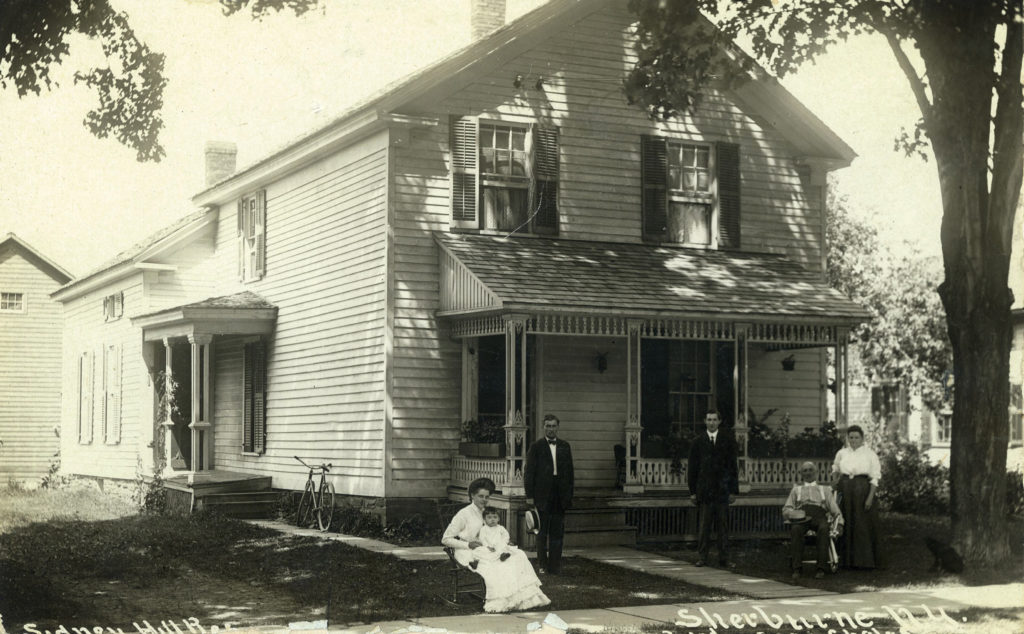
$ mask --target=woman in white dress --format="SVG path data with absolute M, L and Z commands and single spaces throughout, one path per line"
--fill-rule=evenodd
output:
M 506 560 L 480 560 L 475 571 L 483 577 L 486 589 L 484 611 L 489 612 L 504 612 L 529 609 L 548 605 L 551 601 L 540 589 L 541 583 L 525 553 L 516 548 Z M 454 550 L 455 558 L 461 565 L 467 565 L 476 559 L 472 550 L 482 546 L 478 536 L 484 523 L 483 512 L 496 486 L 490 479 L 480 478 L 472 482 L 469 487 L 470 504 L 456 514 L 443 534 L 442 544 Z
M 840 506 L 845 522 L 845 528 L 840 543 L 842 564 L 849 568 L 871 569 L 879 566 L 879 527 L 878 508 L 874 498 L 881 476 L 880 462 L 876 453 L 864 444 L 863 428 L 853 424 L 847 431 L 848 446 L 837 451 L 832 470 L 841 477 L 835 486 L 841 494 Z

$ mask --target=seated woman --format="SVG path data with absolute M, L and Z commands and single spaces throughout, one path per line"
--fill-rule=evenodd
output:
M 845 567 L 870 569 L 879 566 L 878 513 L 875 495 L 881 476 L 880 462 L 876 453 L 864 445 L 863 428 L 852 424 L 847 431 L 848 446 L 837 451 L 832 470 L 841 477 L 836 486 L 841 495 L 840 507 L 845 521 L 845 529 L 840 542 L 841 562 Z
M 540 589 L 541 583 L 525 553 L 516 548 L 506 560 L 480 560 L 475 571 L 483 577 L 486 589 L 484 611 L 489 612 L 505 612 L 515 610 L 524 610 L 548 605 L 551 601 Z M 485 477 L 472 481 L 468 489 L 471 503 L 456 514 L 443 534 L 442 544 L 454 550 L 456 560 L 464 566 L 476 559 L 472 550 L 483 546 L 477 537 L 484 522 L 482 513 L 495 489 L 494 483 Z

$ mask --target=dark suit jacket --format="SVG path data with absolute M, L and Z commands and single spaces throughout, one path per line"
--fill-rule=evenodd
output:
M 574 475 L 572 453 L 568 442 L 558 439 L 556 445 L 556 452 L 559 476 L 557 491 L 555 486 L 554 465 L 546 437 L 542 438 L 531 445 L 527 453 L 524 477 L 524 486 L 527 497 L 532 498 L 539 509 L 544 510 L 552 500 L 557 498 L 561 503 L 561 508 L 567 511 L 571 506 L 574 487 Z
M 688 485 L 690 493 L 697 496 L 697 503 L 727 504 L 730 494 L 738 494 L 738 480 L 737 447 L 734 437 L 724 429 L 720 429 L 713 446 L 705 431 L 701 431 L 694 440 L 689 456 L 688 469 Z

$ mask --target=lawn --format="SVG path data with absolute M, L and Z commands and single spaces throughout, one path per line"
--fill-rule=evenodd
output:
M 448 585 L 447 561 L 413 562 L 311 537 L 287 537 L 268 529 L 210 514 L 201 513 L 189 516 L 141 515 L 99 520 L 59 519 L 15 526 L 0 535 L 0 612 L 8 631 L 16 631 L 26 623 L 35 623 L 42 628 L 111 626 L 133 631 L 133 622 L 196 619 L 204 625 L 258 626 L 328 618 L 332 626 L 396 619 L 471 613 L 480 609 L 451 607 L 437 596 Z M 637 605 L 733 599 L 735 595 L 645 574 L 623 574 L 622 569 L 572 557 L 564 562 L 563 576 L 545 578 L 543 587 L 556 610 L 631 604 Z M 47 501 L 64 499 L 41 492 L 35 506 L 41 512 Z M 12 498 L 0 496 L 1 518 Z
M 949 518 L 942 516 L 920 516 L 883 513 L 881 517 L 882 553 L 884 566 L 874 570 L 843 570 L 819 580 L 813 578 L 813 566 L 805 563 L 804 574 L 796 584 L 841 593 L 861 592 L 892 589 L 907 589 L 951 585 L 971 586 L 1020 582 L 1024 579 L 1021 538 L 1024 534 L 1024 522 L 1018 519 L 1012 521 L 1011 534 L 1016 536 L 1012 543 L 1014 557 L 1003 566 L 990 569 L 968 569 L 960 576 L 931 569 L 934 559 L 924 544 L 924 537 L 931 536 L 948 543 L 950 535 Z M 788 540 L 748 540 L 734 543 L 729 556 L 736 565 L 736 572 L 794 584 L 788 564 Z M 697 556 L 692 544 L 673 543 L 642 546 L 643 549 L 680 559 L 696 562 Z M 806 546 L 805 557 L 813 557 L 812 546 Z

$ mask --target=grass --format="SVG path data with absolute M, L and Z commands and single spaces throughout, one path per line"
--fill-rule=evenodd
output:
M 881 517 L 882 552 L 883 566 L 874 570 L 843 570 L 819 580 L 813 578 L 813 566 L 805 563 L 804 574 L 796 584 L 841 593 L 862 592 L 892 589 L 910 589 L 954 585 L 972 586 L 1021 582 L 1024 578 L 1021 537 L 1024 533 L 1024 522 L 1018 519 L 1011 523 L 1011 534 L 1016 536 L 1011 545 L 1015 554 L 1004 566 L 988 569 L 969 568 L 959 575 L 932 570 L 934 559 L 922 540 L 928 535 L 948 543 L 950 536 L 949 518 L 944 516 L 919 516 L 883 513 Z M 749 540 L 735 543 L 730 551 L 730 558 L 736 565 L 736 572 L 793 584 L 788 563 L 788 540 Z M 692 545 L 672 543 L 646 546 L 642 548 L 670 557 L 696 562 L 696 553 Z M 805 546 L 805 557 L 813 557 L 813 547 Z
M 111 626 L 134 630 L 132 622 L 172 620 L 194 617 L 206 626 L 233 623 L 234 627 L 284 624 L 328 618 L 332 626 L 379 621 L 479 612 L 479 603 L 464 609 L 448 605 L 439 596 L 450 584 L 447 561 L 409 561 L 311 537 L 289 537 L 258 526 L 200 512 L 191 516 L 139 515 L 103 520 L 50 519 L 47 523 L 21 524 L 0 535 L 0 613 L 9 632 L 32 622 L 42 628 Z M 556 610 L 733 599 L 737 596 L 646 574 L 624 574 L 620 568 L 571 557 L 563 563 L 563 576 L 545 578 L 543 588 Z M 0 499 L 0 517 L 4 515 L 6 499 Z
M 29 490 L 18 488 L 0 489 L 0 535 L 16 528 L 35 522 L 42 522 L 58 519 L 98 520 L 115 518 L 133 514 L 138 510 L 133 506 L 113 496 L 106 495 L 97 489 L 88 487 L 72 487 L 59 489 L 39 489 Z

